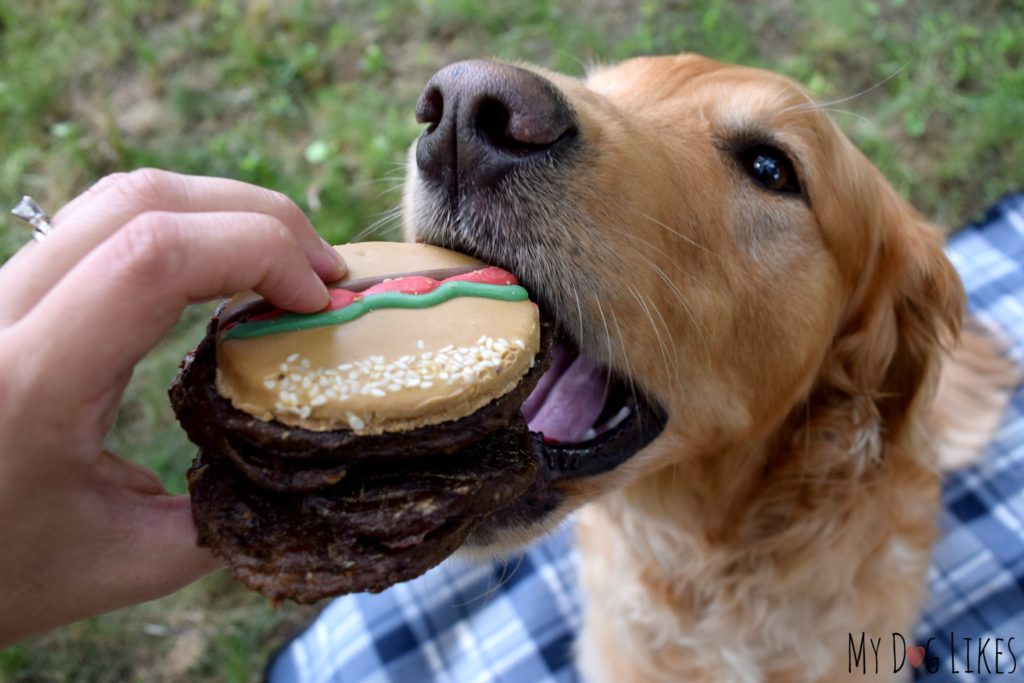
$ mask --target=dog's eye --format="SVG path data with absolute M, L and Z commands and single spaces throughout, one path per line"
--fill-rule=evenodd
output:
M 790 159 L 781 151 L 773 147 L 765 145 L 759 145 L 744 149 L 739 153 L 738 158 L 745 171 L 756 183 L 769 190 L 782 193 L 800 193 L 800 187 L 796 172 Z

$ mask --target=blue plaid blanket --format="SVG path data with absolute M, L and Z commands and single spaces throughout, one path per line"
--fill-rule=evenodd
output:
M 352 595 L 336 600 L 269 664 L 269 683 L 405 683 L 428 681 L 443 683 L 565 683 L 579 680 L 571 659 L 572 640 L 581 622 L 582 604 L 576 581 L 577 558 L 573 550 L 571 524 L 507 564 L 473 565 L 452 559 L 414 581 L 392 587 L 380 595 Z M 1024 676 L 1017 666 L 1017 653 L 1024 657 L 1024 390 L 1017 391 L 998 434 L 980 464 L 949 476 L 944 485 L 943 531 L 928 577 L 930 597 L 914 637 L 927 648 L 925 660 L 914 671 L 919 681 L 959 683 L 1002 680 L 1015 674 Z M 1006 334 L 1013 343 L 1014 361 L 1024 362 L 1024 193 L 1004 199 L 981 221 L 953 236 L 947 250 L 965 282 L 972 312 Z

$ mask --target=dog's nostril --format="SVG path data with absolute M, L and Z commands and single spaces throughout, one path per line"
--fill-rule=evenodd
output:
M 472 121 L 472 126 L 487 145 L 496 150 L 519 156 L 526 156 L 545 149 L 552 145 L 572 129 L 570 123 L 560 117 L 538 116 L 531 111 L 530 103 L 517 101 L 513 97 L 510 103 L 495 97 L 484 97 L 477 105 L 476 113 Z
M 417 122 L 429 124 L 428 130 L 431 131 L 437 127 L 443 118 L 444 110 L 444 98 L 440 88 L 433 86 L 428 86 L 421 95 L 417 103 L 415 115 Z
M 507 107 L 498 100 L 491 98 L 487 98 L 480 103 L 473 124 L 476 130 L 490 146 L 500 149 L 509 149 L 518 143 L 510 135 L 508 129 L 511 115 Z

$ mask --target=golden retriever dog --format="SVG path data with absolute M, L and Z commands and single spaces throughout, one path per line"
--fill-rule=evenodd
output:
M 456 63 L 435 74 L 421 95 L 416 114 L 427 127 L 410 152 L 404 209 L 406 237 L 464 251 L 516 273 L 563 337 L 555 362 L 561 375 L 525 416 L 549 443 L 546 470 L 530 493 L 475 534 L 467 551 L 485 555 L 527 542 L 579 508 L 577 530 L 587 614 L 578 646 L 579 666 L 589 682 L 834 681 L 849 674 L 849 634 L 888 637 L 910 633 L 922 601 L 940 499 L 932 400 L 945 353 L 960 331 L 965 299 L 958 276 L 943 252 L 943 236 L 908 205 L 800 86 L 772 73 L 683 55 L 634 59 L 575 78 L 529 66 L 483 61 Z M 881 651 L 880 678 L 895 678 L 892 665 Z

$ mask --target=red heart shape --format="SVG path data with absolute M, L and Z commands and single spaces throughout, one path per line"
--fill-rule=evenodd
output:
M 906 646 L 906 652 L 907 658 L 914 668 L 919 667 L 924 658 L 925 652 L 925 648 L 921 646 Z

